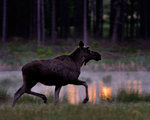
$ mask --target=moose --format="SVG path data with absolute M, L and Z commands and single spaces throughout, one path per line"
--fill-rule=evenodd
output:
M 78 78 L 80 74 L 80 70 L 83 64 L 86 65 L 88 61 L 92 60 L 96 60 L 97 61 L 101 60 L 101 56 L 98 52 L 92 51 L 86 46 L 84 46 L 84 44 L 81 40 L 79 43 L 79 47 L 77 48 L 72 52 L 68 55 L 62 55 L 57 57 L 53 59 L 43 60 L 38 60 L 32 61 L 24 65 L 22 68 L 23 84 L 17 91 L 14 95 L 14 99 L 12 105 L 13 106 L 15 106 L 16 101 L 25 93 L 33 95 L 39 97 L 43 99 L 44 103 L 47 103 L 47 99 L 45 95 L 31 91 L 31 88 L 35 86 L 38 82 L 39 83 L 49 86 L 55 86 L 54 103 L 56 105 L 59 99 L 59 94 L 62 87 L 68 84 L 79 85 L 81 85 L 85 87 L 85 91 L 86 95 L 85 100 L 84 98 L 83 103 L 87 103 L 89 99 L 88 92 L 88 87 L 87 83 L 78 79 Z

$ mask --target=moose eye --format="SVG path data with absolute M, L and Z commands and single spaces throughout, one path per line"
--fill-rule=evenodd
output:
M 90 54 L 93 55 L 93 53 L 94 52 L 90 51 Z

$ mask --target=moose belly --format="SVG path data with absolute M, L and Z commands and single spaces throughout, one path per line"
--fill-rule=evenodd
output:
M 54 73 L 44 74 L 39 78 L 39 82 L 45 85 L 62 85 L 62 86 L 66 85 L 70 83 L 72 83 L 72 81 L 77 80 L 79 76 L 79 73 L 74 71 L 63 71 L 60 73 Z

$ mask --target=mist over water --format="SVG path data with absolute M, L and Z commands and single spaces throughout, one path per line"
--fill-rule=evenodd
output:
M 116 72 L 118 71 L 112 72 L 91 72 L 83 71 L 85 72 L 81 72 L 81 74 L 79 78 L 81 80 L 86 81 L 89 87 L 88 89 L 89 91 L 89 101 L 93 103 L 99 102 L 99 100 L 104 99 L 111 99 L 112 96 L 116 95 L 119 90 L 121 89 L 125 90 L 129 92 L 132 91 L 137 92 L 140 94 L 146 93 L 150 93 L 150 72 L 143 71 L 131 72 Z M 9 72 L 5 71 L 7 72 L 0 72 L 0 86 L 2 86 L 6 88 L 11 95 L 13 95 L 17 89 L 21 86 L 22 82 L 22 76 L 20 71 L 15 71 Z M 68 85 L 63 87 L 62 88 L 60 94 L 60 99 L 65 95 L 67 95 L 68 99 L 71 104 L 76 104 L 81 103 L 85 96 L 85 90 L 83 86 Z M 33 86 L 32 91 L 42 93 L 48 96 L 51 92 L 53 95 L 54 91 L 54 86 L 45 86 L 39 83 L 34 87 Z

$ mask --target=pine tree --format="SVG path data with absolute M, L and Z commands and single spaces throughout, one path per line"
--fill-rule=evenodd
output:
M 2 43 L 5 43 L 6 41 L 6 21 L 7 7 L 7 0 L 3 0 L 3 19 L 2 32 Z

